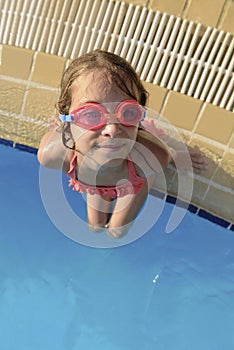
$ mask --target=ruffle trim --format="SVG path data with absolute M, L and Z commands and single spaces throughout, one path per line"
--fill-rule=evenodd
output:
M 68 186 L 73 188 L 73 190 L 78 192 L 85 193 L 103 195 L 108 194 L 112 198 L 123 197 L 129 194 L 137 194 L 143 186 L 146 180 L 140 177 L 136 173 L 135 166 L 129 158 L 128 161 L 128 171 L 129 179 L 126 183 L 118 184 L 115 186 L 94 186 L 82 183 L 76 177 L 76 168 L 77 158 L 75 152 L 70 163 L 70 167 L 67 173 L 66 173 L 69 178 L 69 182 Z
M 139 178 L 135 179 L 134 184 L 133 184 L 129 181 L 123 184 L 111 187 L 109 186 L 103 186 L 103 187 L 87 185 L 80 182 L 76 179 L 71 179 L 70 178 L 68 187 L 73 187 L 73 191 L 77 191 L 81 193 L 88 193 L 92 195 L 96 194 L 100 195 L 104 195 L 108 194 L 111 198 L 122 197 L 123 197 L 129 194 L 137 194 L 142 187 L 143 187 L 145 181 L 146 180 L 142 178 Z

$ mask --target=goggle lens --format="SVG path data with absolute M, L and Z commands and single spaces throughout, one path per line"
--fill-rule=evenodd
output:
M 81 107 L 72 113 L 74 119 L 74 123 L 79 126 L 86 129 L 91 129 L 103 123 L 103 114 L 101 110 L 95 106 L 90 105 L 92 104 L 88 104 L 85 106 Z
M 131 102 L 127 102 L 122 104 L 122 103 L 118 106 L 117 107 L 116 114 L 117 112 L 120 116 L 120 121 L 123 125 L 128 126 L 133 126 L 137 125 L 138 122 L 143 119 L 144 115 L 144 111 L 142 107 L 137 103 L 136 104 Z
M 113 114 L 109 113 L 106 108 L 102 105 L 97 103 L 87 103 L 81 106 L 75 110 L 69 115 L 59 115 L 60 119 L 65 122 L 68 121 L 73 121 L 77 125 L 85 129 L 92 130 L 96 130 L 101 128 L 107 123 L 108 119 L 112 119 L 111 124 L 113 121 L 113 115 L 116 119 L 117 116 L 117 122 L 119 122 L 125 126 L 137 126 L 138 122 L 144 119 L 145 112 L 143 108 L 139 103 L 134 100 L 125 100 L 116 106 Z

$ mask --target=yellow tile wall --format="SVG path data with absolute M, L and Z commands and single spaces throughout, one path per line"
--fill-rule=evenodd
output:
M 214 188 L 216 187 L 211 187 L 208 192 L 204 200 L 205 206 L 209 205 L 209 208 L 214 214 L 219 215 L 228 219 L 229 219 L 232 223 L 234 219 L 233 204 L 234 204 L 233 199 L 233 194 L 228 192 L 225 192 L 220 189 Z
M 18 124 L 17 133 L 17 134 L 14 139 L 15 142 L 18 143 L 32 147 L 34 147 L 38 148 L 39 144 L 39 140 L 40 140 L 47 130 L 47 127 L 42 124 L 39 124 L 35 126 L 35 124 L 30 122 L 30 120 L 23 120 Z
M 221 26 L 220 26 L 222 30 L 229 32 L 234 33 L 234 1 L 229 1 L 227 5 L 226 10 L 224 14 L 221 22 Z
M 62 57 L 52 56 L 46 54 L 42 52 L 38 52 L 35 58 L 34 69 L 33 67 L 32 77 L 32 81 L 35 82 L 54 87 L 58 87 L 60 82 L 61 76 L 64 69 L 64 64 L 65 66 L 66 59 Z
M 186 4 L 186 0 L 178 0 L 174 1 L 168 0 L 150 0 L 148 3 L 148 7 L 151 8 L 156 11 L 166 12 L 166 13 L 175 15 L 176 16 L 182 15 L 181 14 Z
M 134 5 L 147 6 L 149 1 L 145 0 L 126 0 L 123 2 L 129 3 Z
M 0 69 L 0 74 L 16 78 L 28 80 L 31 69 L 32 60 L 34 52 L 30 50 L 28 50 L 21 48 L 17 48 L 9 46 L 4 45 L 2 52 L 1 62 Z
M 163 103 L 165 98 L 167 94 L 167 89 L 159 86 L 156 86 L 150 83 L 144 82 L 143 83 L 143 84 L 150 95 L 150 99 L 148 105 L 148 107 L 152 109 L 157 112 L 160 112 L 163 106 Z
M 182 94 L 170 90 L 170 93 L 167 102 L 163 107 L 161 112 L 166 119 L 171 122 L 174 126 L 188 130 L 192 130 L 202 105 L 202 101 L 198 100 Z
M 198 135 L 194 135 L 191 139 L 189 145 L 192 147 L 197 147 L 205 154 L 207 162 L 208 162 L 208 169 L 203 173 L 203 177 L 208 180 L 212 178 L 215 173 L 220 165 L 222 161 L 222 159 L 225 153 L 225 149 L 220 147 L 217 145 L 210 143 L 208 139 L 206 141 L 202 140 L 202 142 L 199 138 Z
M 62 58 L 15 47 L 4 45 L 2 47 L 2 58 L 0 68 L 0 73 L 1 77 L 0 84 L 1 97 L 0 102 L 0 137 L 31 146 L 38 147 L 40 139 L 46 130 L 48 118 L 55 113 L 55 106 L 57 99 L 59 82 L 65 66 L 66 60 Z
M 18 130 L 19 120 L 5 115 L 6 114 L 0 113 L 0 138 L 8 140 L 16 140 L 18 134 Z
M 230 188 L 234 189 L 234 153 L 228 152 L 223 156 L 223 157 L 220 164 L 220 167 L 218 167 L 214 177 L 214 182 L 227 187 Z
M 204 136 L 224 144 L 228 143 L 234 131 L 234 116 L 231 112 L 215 106 L 213 105 L 207 104 L 201 118 L 195 131 L 196 133 Z
M 192 20 L 196 22 L 199 22 L 205 25 L 214 27 L 216 26 L 223 7 L 225 2 L 224 0 L 193 0 L 190 5 L 188 9 L 186 17 L 190 20 Z
M 210 209 L 209 204 L 206 206 L 203 199 L 204 198 L 204 194 L 208 189 L 209 185 L 208 184 L 203 182 L 203 181 L 198 179 L 194 179 L 193 188 L 193 193 L 192 202 L 200 207 Z M 209 209 L 208 211 L 210 211 Z
M 48 117 L 54 114 L 56 110 L 55 105 L 57 98 L 58 95 L 56 91 L 39 88 L 30 87 L 28 90 L 25 101 L 24 112 L 23 110 L 24 115 L 28 117 L 32 117 L 37 120 L 42 120 L 45 122 L 47 121 Z
M 0 101 L 0 109 L 8 112 L 13 113 L 19 114 L 21 111 L 23 104 L 23 103 L 26 87 L 24 84 L 16 83 L 9 81 L 0 80 L 0 85 L 1 96 Z
M 230 148 L 234 149 L 234 133 L 231 138 L 231 140 L 229 146 Z

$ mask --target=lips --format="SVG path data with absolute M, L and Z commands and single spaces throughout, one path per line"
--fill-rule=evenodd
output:
M 119 144 L 118 142 L 118 144 L 110 143 L 106 144 L 108 143 L 102 143 L 104 144 L 100 144 L 99 143 L 98 148 L 105 151 L 117 151 L 121 150 L 124 146 L 123 144 Z
M 121 145 L 119 146 L 101 146 L 100 148 L 101 150 L 112 151 L 120 151 L 118 150 L 122 149 L 123 146 Z

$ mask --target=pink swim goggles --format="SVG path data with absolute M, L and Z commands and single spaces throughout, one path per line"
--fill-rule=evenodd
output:
M 97 130 L 101 128 L 108 123 L 108 118 L 110 123 L 116 123 L 116 118 L 122 125 L 127 126 L 136 126 L 139 122 L 144 120 L 145 116 L 145 110 L 137 101 L 133 100 L 124 100 L 115 107 L 114 113 L 109 113 L 106 108 L 102 105 L 98 103 L 93 102 L 89 102 L 82 105 L 68 115 L 64 115 L 60 114 L 59 117 L 62 122 L 74 122 L 78 126 L 85 129 L 92 130 Z

